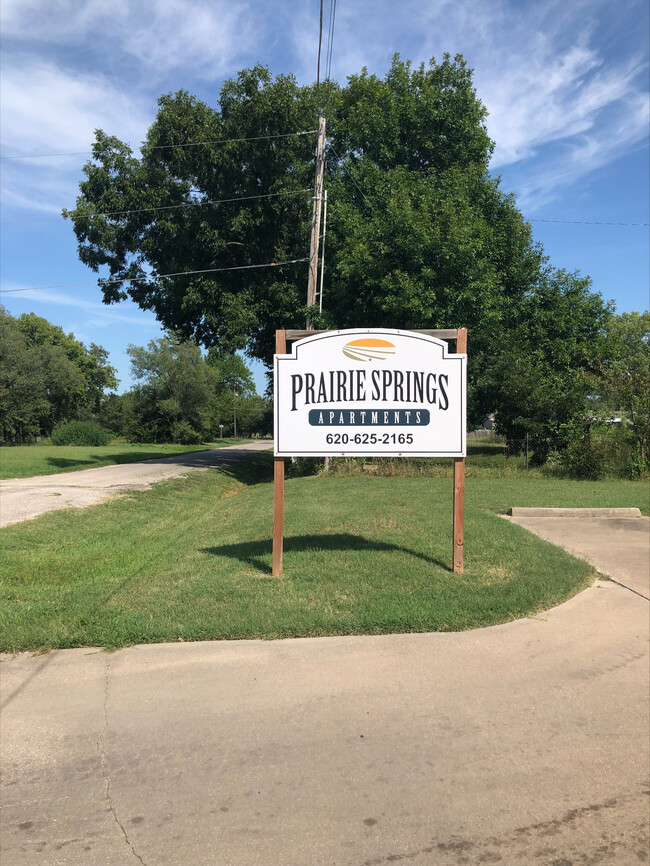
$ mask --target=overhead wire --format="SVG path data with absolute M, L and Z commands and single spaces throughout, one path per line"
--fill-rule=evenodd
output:
M 525 218 L 528 222 L 551 223 L 565 224 L 586 225 L 611 226 L 634 227 L 646 227 L 650 226 L 650 223 L 622 222 L 596 221 L 572 220 L 544 219 L 538 218 Z
M 321 54 L 322 42 L 323 20 L 323 0 L 320 0 L 319 32 L 317 63 L 316 99 L 317 114 L 320 116 L 320 100 L 319 96 L 320 84 L 320 76 Z
M 69 284 L 59 284 L 46 286 L 24 287 L 13 289 L 0 289 L 2 294 L 44 290 L 88 286 L 120 284 L 126 282 L 155 281 L 163 278 L 234 271 L 272 267 L 280 267 L 292 264 L 308 262 L 309 257 L 277 262 L 272 262 L 260 264 L 205 269 L 153 275 L 140 277 L 132 277 L 109 279 Z
M 328 41 L 326 55 L 326 80 L 329 81 L 331 77 L 332 54 L 335 23 L 337 0 L 330 0 L 330 16 L 328 32 Z
M 284 196 L 303 194 L 312 192 L 311 188 L 310 189 L 294 190 L 225 199 L 187 202 L 176 205 L 158 206 L 120 211 L 82 214 L 84 218 L 93 219 L 103 217 L 123 216 L 138 213 L 175 210 L 179 208 L 209 206 L 237 202 Z M 0 223 L 2 226 L 47 221 L 57 221 L 66 217 L 64 216 L 4 222 Z M 73 213 L 72 208 L 69 213 Z
M 308 135 L 317 133 L 318 129 L 312 130 L 300 131 L 283 134 L 277 134 L 260 136 L 188 142 L 160 145 L 156 145 L 146 148 L 149 150 L 155 150 L 167 148 L 173 148 L 196 147 L 232 143 L 237 143 L 249 141 L 257 141 Z M 20 155 L 0 156 L 0 159 L 5 160 L 50 158 L 93 154 L 94 151 L 89 151 L 54 153 Z
M 612 226 L 625 227 L 649 227 L 650 223 L 630 222 L 596 221 L 531 218 L 524 217 L 524 221 L 531 222 L 582 225 Z M 328 141 L 328 148 L 338 161 L 341 168 L 347 175 L 359 192 L 368 207 L 372 206 L 366 195 L 355 179 L 352 173 L 345 164 L 343 159 L 341 158 Z

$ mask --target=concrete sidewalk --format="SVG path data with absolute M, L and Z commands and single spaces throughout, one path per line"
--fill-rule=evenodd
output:
M 48 511 L 74 507 L 87 507 L 130 490 L 141 490 L 150 488 L 152 484 L 193 471 L 204 470 L 214 467 L 226 467 L 253 451 L 265 451 L 273 448 L 273 440 L 259 440 L 218 449 L 191 452 L 171 457 L 153 459 L 141 462 L 92 468 L 75 472 L 63 473 L 0 481 L 0 527 L 31 518 Z
M 381 866 L 385 864 L 606 864 L 628 866 L 648 863 L 648 601 L 612 582 L 599 582 L 567 603 L 534 618 L 463 633 L 138 646 L 110 654 L 91 649 L 59 651 L 35 658 L 23 653 L 2 663 L 2 866 L 110 866 L 114 864 L 195 864 L 201 866 Z
M 587 561 L 602 573 L 650 600 L 650 517 L 615 517 L 607 516 L 575 517 L 562 514 L 567 509 L 557 509 L 558 514 L 534 517 L 522 516 L 506 518 L 548 541 Z M 601 510 L 592 509 L 595 515 Z M 542 509 L 552 513 L 554 509 Z

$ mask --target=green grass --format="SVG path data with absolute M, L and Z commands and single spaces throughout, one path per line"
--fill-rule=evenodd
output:
M 281 577 L 271 577 L 272 489 L 269 454 L 256 454 L 234 466 L 230 475 L 216 469 L 178 479 L 84 510 L 55 512 L 0 530 L 0 649 L 8 651 L 89 645 L 112 647 L 145 642 L 400 632 L 467 629 L 507 621 L 555 605 L 589 584 L 595 574 L 591 567 L 497 516 L 512 505 L 638 505 L 647 513 L 647 490 L 635 482 L 586 483 L 548 479 L 468 479 L 466 497 L 465 575 L 451 573 L 451 478 L 320 477 L 289 480 L 286 485 L 285 570 Z
M 0 447 L 0 479 L 19 478 L 81 470 L 101 466 L 128 463 L 160 457 L 177 455 L 190 451 L 204 450 L 209 447 L 223 447 L 245 441 L 241 438 L 220 440 L 209 445 L 145 444 L 132 444 L 117 442 L 102 447 L 84 446 L 56 446 L 46 444 Z
M 483 477 L 494 478 L 527 476 L 541 478 L 549 474 L 539 469 L 527 468 L 524 454 L 508 457 L 505 442 L 501 437 L 491 436 L 467 439 L 466 477 Z M 335 458 L 332 462 L 330 474 L 339 475 L 381 475 L 385 477 L 448 477 L 450 470 L 449 458 L 379 458 Z M 310 457 L 302 460 L 308 470 Z

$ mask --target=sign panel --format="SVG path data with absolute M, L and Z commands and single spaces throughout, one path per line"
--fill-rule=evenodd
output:
M 298 456 L 427 456 L 464 457 L 466 452 L 466 354 L 448 354 L 445 341 L 414 332 L 388 329 L 352 329 L 315 334 L 295 342 L 289 355 L 275 355 L 274 380 L 275 455 L 279 457 Z

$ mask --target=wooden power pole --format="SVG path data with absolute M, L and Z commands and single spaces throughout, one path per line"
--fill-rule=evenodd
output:
M 316 151 L 316 171 L 311 236 L 307 298 L 307 305 L 311 308 L 316 302 L 316 298 L 319 242 L 321 215 L 321 206 L 323 194 L 324 160 L 324 155 L 326 132 L 326 123 L 324 117 L 319 117 L 318 130 L 318 139 Z M 306 327 L 310 331 L 313 327 L 311 320 L 307 318 Z

